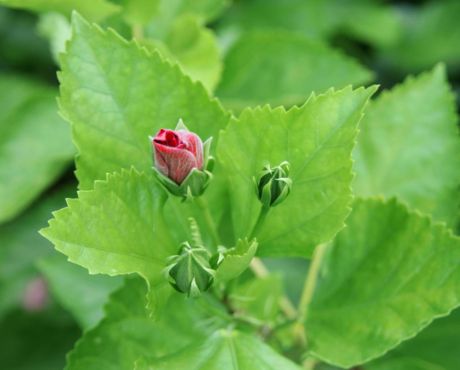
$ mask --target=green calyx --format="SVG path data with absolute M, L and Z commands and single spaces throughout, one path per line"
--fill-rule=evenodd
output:
M 169 265 L 166 270 L 169 278 L 170 284 L 178 291 L 192 297 L 197 297 L 203 292 L 209 289 L 214 280 L 215 272 L 210 263 L 211 257 L 210 253 L 202 246 L 191 246 L 189 242 L 184 242 L 179 250 L 178 254 L 168 258 Z
M 266 165 L 255 180 L 256 184 L 256 193 L 259 199 L 262 203 L 264 207 L 273 207 L 284 201 L 291 191 L 292 185 L 292 181 L 289 177 L 289 171 L 290 167 L 289 162 L 285 161 L 276 167 L 272 167 L 268 164 Z
M 182 197 L 184 201 L 186 200 L 190 200 L 203 194 L 206 189 L 209 185 L 213 177 L 212 172 L 214 165 L 214 159 L 210 154 L 210 149 L 212 138 L 210 138 L 203 143 L 203 171 L 196 168 L 192 169 L 188 175 L 180 185 L 176 183 L 160 172 L 156 167 L 152 167 L 154 171 L 155 176 L 159 182 L 167 192 L 175 196 Z

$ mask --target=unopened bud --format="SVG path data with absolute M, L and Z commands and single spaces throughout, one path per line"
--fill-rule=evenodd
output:
M 273 207 L 281 203 L 290 193 L 292 185 L 292 181 L 289 177 L 289 163 L 286 161 L 275 167 L 269 167 L 271 166 L 266 164 L 256 180 L 256 191 L 259 199 L 265 207 Z
M 214 279 L 215 271 L 210 265 L 210 253 L 202 246 L 193 247 L 187 242 L 183 242 L 178 254 L 169 258 L 169 265 L 167 269 L 171 285 L 177 290 L 190 296 L 195 297 L 199 296 L 202 292 L 206 291 L 212 284 Z
M 185 199 L 195 197 L 201 195 L 205 190 L 211 181 L 212 177 L 213 158 L 209 155 L 212 138 L 203 143 L 198 135 L 189 131 L 183 122 L 180 119 L 175 130 L 161 129 L 155 136 L 150 138 L 153 148 L 155 166 L 153 168 L 155 174 L 159 182 L 170 194 L 182 197 Z

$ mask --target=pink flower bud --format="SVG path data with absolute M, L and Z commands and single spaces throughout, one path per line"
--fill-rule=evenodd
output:
M 201 171 L 203 168 L 203 144 L 200 138 L 195 134 L 186 130 L 181 129 L 177 130 L 160 129 L 152 141 L 154 152 L 155 166 L 161 173 L 180 185 L 194 167 Z
M 47 303 L 48 299 L 48 288 L 46 282 L 42 277 L 37 277 L 28 282 L 23 297 L 23 306 L 25 310 L 32 312 L 40 311 L 44 309 Z

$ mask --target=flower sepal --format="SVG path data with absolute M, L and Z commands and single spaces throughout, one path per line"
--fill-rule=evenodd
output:
M 206 169 L 206 170 L 201 171 L 195 168 L 190 171 L 190 172 L 180 185 L 176 183 L 160 172 L 157 168 L 153 167 L 155 177 L 167 192 L 175 196 L 182 197 L 184 201 L 187 200 L 191 200 L 195 197 L 202 195 L 211 182 L 213 176 L 211 172 Z
M 191 246 L 189 242 L 184 242 L 181 247 L 177 255 L 173 256 L 168 259 L 169 264 L 166 270 L 168 275 L 170 284 L 178 291 L 186 294 L 190 297 L 196 297 L 200 296 L 202 292 L 207 291 L 214 281 L 215 271 L 210 264 L 210 253 L 202 246 Z

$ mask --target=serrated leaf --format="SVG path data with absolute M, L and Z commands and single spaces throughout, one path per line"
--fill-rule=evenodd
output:
M 128 279 L 124 286 L 112 296 L 106 307 L 106 317 L 97 327 L 85 333 L 68 356 L 67 370 L 133 369 L 136 361 L 140 358 L 152 358 L 161 357 L 179 350 L 204 337 L 213 331 L 219 320 L 206 320 L 203 309 L 198 300 L 191 300 L 177 293 L 172 295 L 163 316 L 155 320 L 151 320 L 145 307 L 147 303 L 145 297 L 147 288 L 141 279 Z
M 75 10 L 94 21 L 99 21 L 119 11 L 117 6 L 106 0 L 26 0 L 0 0 L 0 5 L 6 6 L 19 9 L 23 9 L 38 12 L 58 12 L 68 16 Z
M 224 259 L 217 269 L 215 278 L 219 281 L 225 281 L 230 280 L 235 278 L 245 271 L 248 267 L 257 250 L 258 245 L 256 240 L 252 240 L 250 243 L 247 239 L 243 240 L 239 239 L 235 247 L 226 252 Z
M 460 139 L 455 111 L 455 103 L 442 66 L 438 66 L 432 72 L 426 73 L 416 78 L 409 78 L 401 85 L 381 95 L 376 101 L 371 103 L 363 120 L 357 146 L 354 155 L 356 160 L 355 167 L 357 173 L 354 184 L 355 193 L 364 196 L 382 194 L 388 197 L 397 196 L 404 200 L 413 207 L 428 213 L 433 213 L 436 218 L 452 225 L 458 216 L 460 201 L 458 194 L 460 183 Z M 451 196 L 456 192 L 457 196 Z
M 319 272 L 315 289 L 307 311 L 306 332 L 311 354 L 327 362 L 344 367 L 350 367 L 380 356 L 403 341 L 415 335 L 435 318 L 445 315 L 460 304 L 460 238 L 455 236 L 442 224 L 433 224 L 429 218 L 416 212 L 409 211 L 405 206 L 393 199 L 386 202 L 379 200 L 359 200 L 354 203 L 353 210 L 347 221 L 347 227 L 338 234 L 333 244 L 327 247 Z
M 61 84 L 61 106 L 65 116 L 72 123 L 74 140 L 79 150 L 77 161 L 77 175 L 82 189 L 91 188 L 93 181 L 104 178 L 106 173 L 133 166 L 139 170 L 150 170 L 152 163 L 152 149 L 148 136 L 155 134 L 161 127 L 173 128 L 181 117 L 188 128 L 205 139 L 211 136 L 217 139 L 218 131 L 226 125 L 228 118 L 217 101 L 211 100 L 201 84 L 191 82 L 189 78 L 183 75 L 179 68 L 164 61 L 157 53 L 151 54 L 137 46 L 135 42 L 127 42 L 112 31 L 104 32 L 96 26 L 90 25 L 76 14 L 73 19 L 73 36 L 68 46 L 66 55 L 61 60 L 62 72 L 60 76 Z
M 11 222 L 0 226 L 0 318 L 8 311 L 22 304 L 23 296 L 28 282 L 37 277 L 39 273 L 36 267 L 36 263 L 39 259 L 49 255 L 53 252 L 52 245 L 38 234 L 38 230 L 46 225 L 52 211 L 65 205 L 64 198 L 73 194 L 73 187 L 66 186 L 45 197 L 32 208 Z
M 176 369 L 199 370 L 213 370 L 217 369 L 226 370 L 251 370 L 255 369 L 262 370 L 300 370 L 300 367 L 276 352 L 267 345 L 253 336 L 230 330 L 220 330 L 207 339 L 180 352 L 169 356 L 161 360 L 148 364 L 142 361 L 136 366 L 136 370 L 165 370 Z
M 406 370 L 457 370 L 460 360 L 460 309 L 457 309 L 448 316 L 436 320 L 414 338 L 404 343 L 383 357 L 366 365 L 366 369 L 373 370 L 393 370 L 397 369 Z
M 76 265 L 69 263 L 63 255 L 53 255 L 42 259 L 38 263 L 38 267 L 46 279 L 49 287 L 55 299 L 73 315 L 82 328 L 86 330 L 94 326 L 102 319 L 103 315 L 102 309 L 107 300 L 110 293 L 120 287 L 122 282 L 121 278 L 99 275 L 91 276 L 82 268 Z
M 260 210 L 261 204 L 256 195 L 253 179 L 267 163 L 274 167 L 285 161 L 290 162 L 292 185 L 292 191 L 284 202 L 270 210 L 264 224 L 257 237 L 259 243 L 258 254 L 284 256 L 310 256 L 313 247 L 332 238 L 343 226 L 344 219 L 348 215 L 351 198 L 351 153 L 363 109 L 374 88 L 354 90 L 347 88 L 338 92 L 330 91 L 323 95 L 313 96 L 300 108 L 295 107 L 286 112 L 283 108 L 272 109 L 268 107 L 244 110 L 239 119 L 233 119 L 226 130 L 222 133 L 218 153 L 218 157 L 227 176 L 232 191 L 230 195 L 235 236 L 249 236 L 255 224 Z
M 372 80 L 372 73 L 349 57 L 319 41 L 313 41 L 301 34 L 278 31 L 255 32 L 243 35 L 233 46 L 225 57 L 222 79 L 216 93 L 223 101 L 225 105 L 238 110 L 251 106 L 268 103 L 275 105 L 284 105 L 288 106 L 302 102 L 314 91 L 321 92 L 331 87 L 340 88 L 350 84 L 361 84 Z
M 36 81 L 13 75 L 6 76 L 2 75 L 0 79 L 0 91 L 9 93 L 0 95 L 0 223 L 11 219 L 22 211 L 62 173 L 71 162 L 74 152 L 68 125 L 58 116 L 55 98 L 57 91 L 53 88 L 42 84 Z
M 156 306 L 160 305 L 170 291 L 166 279 L 163 275 L 167 257 L 176 253 L 180 242 L 173 239 L 170 230 L 165 226 L 161 210 L 165 200 L 165 195 L 153 178 L 131 170 L 107 176 L 107 181 L 96 181 L 93 191 L 79 191 L 79 199 L 68 199 L 68 207 L 54 213 L 54 218 L 50 220 L 48 228 L 41 230 L 42 235 L 54 243 L 56 249 L 67 256 L 70 261 L 84 267 L 92 274 L 122 275 L 136 273 L 144 278 L 152 289 Z

